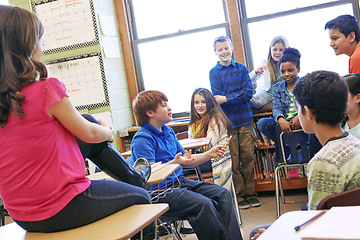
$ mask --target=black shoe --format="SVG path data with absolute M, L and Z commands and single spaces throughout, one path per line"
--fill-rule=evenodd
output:
M 238 202 L 239 209 L 249 209 L 250 208 L 250 204 L 245 200 L 241 200 L 243 201 Z
M 95 157 L 89 157 L 89 159 L 95 163 L 100 169 L 113 178 L 119 181 L 125 182 L 139 187 L 146 188 L 146 183 L 148 179 L 151 172 L 151 167 L 147 160 L 143 158 L 134 164 L 135 168 L 126 162 L 126 161 L 113 145 L 112 143 L 108 142 L 107 143 L 103 150 Z
M 251 198 L 247 200 L 250 206 L 253 207 L 257 207 L 261 206 L 261 205 L 260 201 L 256 198 Z
M 186 234 L 184 235 L 189 234 L 193 234 L 196 232 L 191 228 L 182 227 L 180 230 L 181 235 L 182 234 Z

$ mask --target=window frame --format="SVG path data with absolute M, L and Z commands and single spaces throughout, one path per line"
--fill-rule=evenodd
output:
M 276 18 L 302 13 L 315 10 L 323 9 L 331 7 L 338 6 L 351 3 L 353 8 L 354 15 L 360 23 L 359 19 L 360 15 L 359 10 L 360 9 L 359 4 L 359 0 L 344 0 L 330 1 L 326 3 L 312 5 L 310 6 L 293 9 L 259 16 L 247 18 L 246 11 L 245 1 L 241 0 L 237 0 L 238 2 L 240 17 L 241 31 L 243 39 L 245 60 L 247 68 L 251 71 L 254 69 L 254 65 L 253 58 L 252 49 L 250 41 L 249 30 L 248 25 L 255 22 L 264 21 Z
M 130 37 L 133 55 L 137 87 L 139 92 L 145 90 L 144 81 L 142 70 L 140 63 L 139 44 L 147 43 L 160 40 L 169 39 L 174 37 L 178 37 L 190 34 L 199 33 L 207 31 L 216 29 L 225 28 L 226 34 L 231 37 L 231 29 L 228 10 L 228 4 L 226 0 L 222 0 L 225 20 L 223 23 L 216 24 L 210 26 L 202 27 L 171 33 L 145 38 L 139 39 L 137 35 L 136 23 L 136 19 L 133 17 L 134 15 L 132 3 L 133 0 L 125 0 L 126 6 L 127 17 L 129 28 Z M 175 112 L 172 117 L 176 118 L 187 117 L 189 114 L 189 112 Z

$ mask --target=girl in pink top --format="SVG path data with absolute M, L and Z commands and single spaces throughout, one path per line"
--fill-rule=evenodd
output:
M 110 128 L 89 121 L 80 115 L 73 105 L 65 90 L 64 84 L 54 78 L 47 78 L 47 72 L 45 66 L 39 60 L 42 54 L 43 36 L 44 28 L 38 18 L 33 14 L 23 9 L 13 6 L 6 6 L 0 5 L 0 141 L 1 145 L 0 158 L 0 194 L 11 217 L 21 226 L 28 231 L 37 232 L 51 232 L 75 228 L 96 221 L 131 205 L 136 204 L 150 203 L 149 196 L 144 189 L 123 182 L 113 181 L 91 181 L 85 177 L 85 166 L 83 157 L 90 155 L 99 160 L 101 154 L 108 145 L 107 141 L 113 141 L 112 132 Z M 82 144 L 81 152 L 75 139 L 74 134 Z

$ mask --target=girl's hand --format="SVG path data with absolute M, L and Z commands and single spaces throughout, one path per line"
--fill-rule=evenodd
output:
M 296 116 L 290 121 L 292 122 L 291 126 L 292 130 L 296 130 L 300 128 L 301 127 L 300 122 L 298 116 Z
M 218 95 L 213 96 L 215 97 L 215 99 L 218 103 L 220 105 L 223 103 L 227 102 L 227 100 L 226 96 Z
M 263 74 L 266 69 L 267 71 L 267 66 L 262 66 L 258 68 L 255 72 L 256 75 L 261 74 Z
M 281 129 L 284 133 L 285 134 L 291 135 L 292 134 L 291 123 L 287 121 L 287 120 L 283 118 L 279 118 L 278 120 L 279 126 L 280 124 Z
M 100 119 L 101 120 L 97 120 L 99 124 L 100 125 L 110 130 L 112 130 L 112 127 L 111 126 L 107 126 L 105 122 L 104 121 Z M 114 141 L 113 136 L 111 133 L 111 137 L 110 135 L 107 141 L 112 142 Z
M 216 158 L 221 156 L 225 153 L 226 147 L 222 145 L 217 145 L 219 146 L 216 146 L 212 148 L 208 151 L 211 157 L 212 158 Z

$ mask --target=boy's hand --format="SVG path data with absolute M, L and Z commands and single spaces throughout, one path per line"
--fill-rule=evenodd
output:
M 266 229 L 262 228 L 258 230 L 260 231 L 259 232 L 253 236 L 250 240 L 256 240 L 260 235 L 266 231 Z
M 185 153 L 183 156 L 182 153 L 177 153 L 173 161 L 171 161 L 171 163 L 176 164 L 187 165 L 191 165 L 192 163 L 195 159 L 191 157 L 191 152 L 190 152 L 186 150 L 185 149 Z
M 223 103 L 227 102 L 227 100 L 226 96 L 218 95 L 213 96 L 215 97 L 215 99 L 218 103 L 220 105 Z
M 285 134 L 291 135 L 292 134 L 291 123 L 287 121 L 287 120 L 283 118 L 279 118 L 278 120 L 279 126 L 280 124 L 281 129 L 284 133 Z

